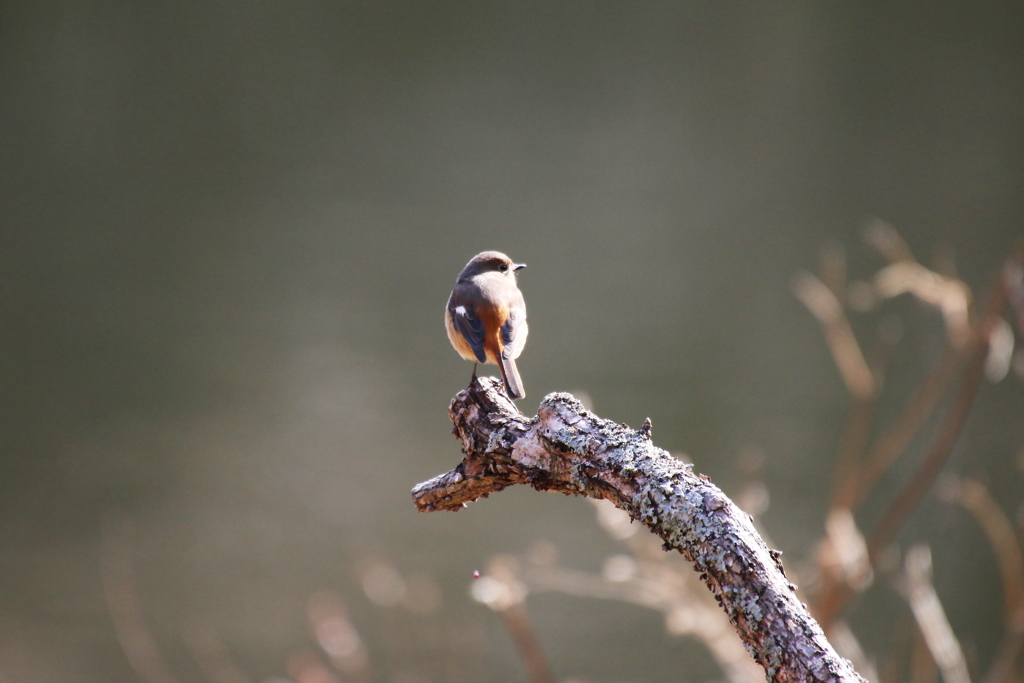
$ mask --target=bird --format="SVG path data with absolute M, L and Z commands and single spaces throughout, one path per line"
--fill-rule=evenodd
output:
M 476 363 L 491 363 L 499 366 L 507 395 L 512 401 L 526 397 L 515 362 L 524 348 L 528 333 L 525 302 L 516 282 L 516 272 L 525 268 L 527 264 L 516 264 L 502 252 L 484 251 L 471 259 L 461 271 L 449 298 L 445 312 L 445 326 L 451 344 L 464 359 L 474 361 L 473 379 L 476 379 Z

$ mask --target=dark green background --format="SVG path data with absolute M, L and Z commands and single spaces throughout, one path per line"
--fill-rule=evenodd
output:
M 420 515 L 408 499 L 411 485 L 454 466 L 459 457 L 445 409 L 471 372 L 445 340 L 441 311 L 458 270 L 479 250 L 498 249 L 531 266 L 519 279 L 530 312 L 530 341 L 520 362 L 530 413 L 546 392 L 586 390 L 600 415 L 637 426 L 651 416 L 656 444 L 687 456 L 730 493 L 742 480 L 736 457 L 750 447 L 762 450 L 772 503 L 764 522 L 790 562 L 806 556 L 822 528 L 831 464 L 848 401 L 815 322 L 789 292 L 793 273 L 816 265 L 820 246 L 835 239 L 847 246 L 855 276 L 867 277 L 882 263 L 858 238 L 866 215 L 895 224 L 921 259 L 952 252 L 965 280 L 982 293 L 1024 222 L 1024 13 L 1019 2 L 549 3 L 382 2 L 6 3 L 0 8 L 0 672 L 4 681 L 135 681 L 115 637 L 100 588 L 100 531 L 103 519 L 133 520 L 139 589 L 148 622 L 180 680 L 199 680 L 179 637 L 192 622 L 213 625 L 255 682 L 282 675 L 289 652 L 310 642 L 303 612 L 310 593 L 327 587 L 343 595 L 385 681 L 421 667 L 432 620 L 411 622 L 366 602 L 355 569 L 368 556 L 388 557 L 402 572 L 431 575 L 444 592 L 441 615 L 477 634 L 462 652 L 467 680 L 526 680 L 496 617 L 465 597 L 470 574 L 496 552 L 521 552 L 537 537 L 557 542 L 567 564 L 595 571 L 616 546 L 601 533 L 584 501 L 513 490 L 454 515 Z M 718 676 L 699 647 L 663 635 L 660 617 L 631 607 L 548 597 L 534 616 L 557 673 L 596 681 L 706 680 Z M 932 541 L 939 588 L 958 634 L 974 634 L 973 656 L 984 667 L 1000 632 L 998 583 L 991 555 L 966 516 L 930 501 L 904 537 Z M 976 416 L 950 467 L 988 477 L 1012 516 L 1021 496 L 1022 386 L 1013 378 L 983 388 Z M 905 348 L 897 367 L 903 397 L 942 341 L 935 315 L 905 301 Z M 866 645 L 885 651 L 891 619 L 853 619 Z M 860 608 L 891 615 L 901 598 L 882 587 Z M 876 322 L 855 321 L 866 340 Z

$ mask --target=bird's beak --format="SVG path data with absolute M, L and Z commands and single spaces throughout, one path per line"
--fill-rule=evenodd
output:
M 522 264 L 514 264 L 513 269 L 515 271 L 522 270 L 520 269 L 524 269 L 528 266 L 524 263 Z

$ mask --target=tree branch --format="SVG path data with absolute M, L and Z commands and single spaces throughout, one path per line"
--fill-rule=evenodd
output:
M 500 380 L 481 377 L 454 398 L 449 410 L 455 436 L 462 441 L 465 458 L 455 469 L 416 486 L 411 495 L 420 511 L 457 510 L 477 499 L 515 484 L 527 484 L 540 491 L 553 491 L 609 500 L 663 539 L 665 548 L 680 551 L 694 566 L 728 616 L 748 650 L 773 682 L 838 681 L 859 683 L 863 680 L 846 660 L 838 656 L 785 577 L 777 552 L 768 548 L 746 515 L 706 478 L 652 444 L 649 421 L 640 431 L 594 416 L 569 394 L 551 393 L 541 403 L 537 417 L 527 418 L 504 394 Z

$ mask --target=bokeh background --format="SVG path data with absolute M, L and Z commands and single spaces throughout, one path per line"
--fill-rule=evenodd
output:
M 556 547 L 564 565 L 597 572 L 615 547 L 583 500 L 512 489 L 457 514 L 419 514 L 408 497 L 412 485 L 455 466 L 460 456 L 445 410 L 472 370 L 447 344 L 441 313 L 457 272 L 475 252 L 496 248 L 529 265 L 519 278 L 530 314 L 531 339 L 520 361 L 529 414 L 548 391 L 587 392 L 597 414 L 638 427 L 650 415 L 656 441 L 735 495 L 753 452 L 772 502 L 760 519 L 789 564 L 810 556 L 821 534 L 835 454 L 850 401 L 816 322 L 790 291 L 795 273 L 816 268 L 822 246 L 844 247 L 852 277 L 867 278 L 884 263 L 860 238 L 866 216 L 893 224 L 923 263 L 954 259 L 960 276 L 980 295 L 988 288 L 1024 223 L 1024 11 L 1019 3 L 644 3 L 192 2 L 6 2 L 0 9 L 0 681 L 140 681 L 111 617 L 135 618 L 174 680 L 211 680 L 196 661 L 194 643 L 217 643 L 249 681 L 290 680 L 317 651 L 308 605 L 333 603 L 355 625 L 379 681 L 524 681 L 526 675 L 499 618 L 468 596 L 472 573 L 496 554 Z M 700 645 L 665 634 L 661 615 L 633 606 L 553 595 L 529 602 L 532 618 L 559 680 L 614 681 L 713 680 L 722 676 Z M 991 551 L 967 516 L 929 498 L 904 533 L 932 543 L 937 589 L 974 665 L 984 671 L 1001 633 L 999 579 Z M 948 468 L 985 479 L 1012 518 L 1021 499 L 1024 386 L 1014 373 L 982 387 L 971 423 Z M 926 307 L 905 300 L 895 311 L 905 333 L 894 386 L 906 394 L 943 343 L 941 319 Z M 898 592 L 880 585 L 850 616 L 865 646 L 884 649 L 901 606 Z M 869 340 L 878 319 L 866 317 L 854 329 Z M 136 591 L 119 603 L 118 585 Z

